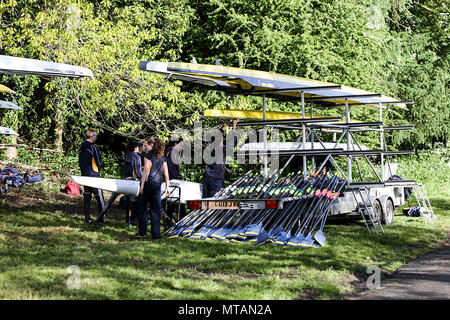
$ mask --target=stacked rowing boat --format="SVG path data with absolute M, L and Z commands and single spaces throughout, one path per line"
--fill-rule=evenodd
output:
M 265 202 L 267 206 L 263 209 L 250 209 L 244 205 L 238 208 L 228 209 L 219 209 L 201 208 L 194 210 L 164 233 L 167 238 L 183 237 L 191 239 L 233 241 L 248 241 L 260 244 L 267 243 L 284 246 L 301 247 L 316 247 L 325 244 L 326 239 L 322 231 L 330 209 L 332 201 L 336 199 L 345 186 L 346 182 L 330 172 L 323 171 L 310 174 L 305 177 L 300 172 L 281 177 L 281 171 L 267 177 L 255 172 L 250 171 L 230 185 L 216 194 L 214 199 L 230 200 L 244 204 L 246 200 Z M 271 203 L 278 204 L 272 207 Z M 278 205 L 281 201 L 282 205 Z

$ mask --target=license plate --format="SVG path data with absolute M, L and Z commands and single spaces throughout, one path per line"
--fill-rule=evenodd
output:
M 240 205 L 240 202 L 238 201 L 222 201 L 219 200 L 215 201 L 208 201 L 202 202 L 202 210 L 207 209 L 239 209 Z

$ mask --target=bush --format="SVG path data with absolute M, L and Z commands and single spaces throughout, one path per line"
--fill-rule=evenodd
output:
M 428 151 L 420 151 L 413 155 L 403 157 L 398 161 L 399 163 L 398 175 L 405 179 L 412 180 L 423 183 L 429 196 L 433 194 L 448 194 L 450 189 L 450 149 L 446 148 L 437 149 Z

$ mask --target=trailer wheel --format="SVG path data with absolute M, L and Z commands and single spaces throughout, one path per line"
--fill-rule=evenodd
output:
M 386 204 L 386 208 L 381 217 L 382 217 L 381 222 L 386 225 L 392 225 L 393 221 L 394 213 L 394 207 L 393 203 L 391 199 L 387 199 Z

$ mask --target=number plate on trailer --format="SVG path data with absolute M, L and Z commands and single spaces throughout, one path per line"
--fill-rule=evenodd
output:
M 201 208 L 202 210 L 209 209 L 239 209 L 240 207 L 240 202 L 238 201 L 224 201 L 218 200 L 216 201 L 202 201 L 201 204 Z

